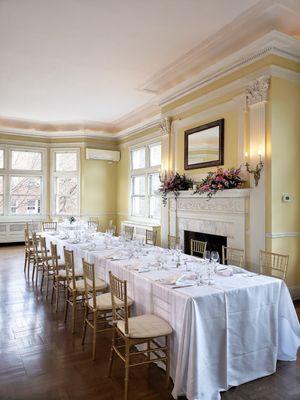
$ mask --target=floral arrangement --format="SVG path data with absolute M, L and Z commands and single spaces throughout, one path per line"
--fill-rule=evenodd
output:
M 69 219 L 69 223 L 71 224 L 75 222 L 76 220 L 77 219 L 73 216 L 72 215 Z
M 181 175 L 177 172 L 171 172 L 169 173 L 165 172 L 165 174 L 160 176 L 161 186 L 157 191 L 161 193 L 164 207 L 167 203 L 167 196 L 170 192 L 174 193 L 176 200 L 179 195 L 179 191 L 183 190 L 187 190 L 193 187 L 193 180 L 187 177 L 186 176 L 185 174 Z
M 201 181 L 197 186 L 195 193 L 202 194 L 206 194 L 210 198 L 218 192 L 218 191 L 228 189 L 240 188 L 244 185 L 244 180 L 240 176 L 241 168 L 236 168 L 238 169 L 233 168 L 229 169 L 218 168 L 216 172 L 209 172 L 206 178 Z

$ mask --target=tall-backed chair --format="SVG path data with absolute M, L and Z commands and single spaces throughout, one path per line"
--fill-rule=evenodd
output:
M 276 277 L 285 280 L 286 278 L 289 260 L 289 256 L 260 250 L 260 255 L 259 253 L 260 261 L 260 273 L 266 275 Z
M 239 249 L 230 247 L 222 246 L 222 264 L 231 265 L 242 267 L 245 265 L 245 254 L 244 250 Z
M 32 243 L 34 255 L 34 259 L 32 273 L 32 281 L 36 280 L 35 281 L 35 287 L 36 285 L 37 287 L 39 274 L 41 273 L 43 274 L 44 265 L 41 250 L 40 244 L 41 240 L 40 236 L 35 233 L 37 232 L 32 232 Z
M 76 314 L 78 303 L 82 303 L 84 305 L 85 292 L 85 288 L 84 279 L 80 279 L 76 274 L 74 262 L 74 256 L 73 251 L 67 250 L 64 246 L 64 251 L 65 267 L 66 275 L 67 291 L 65 303 L 65 314 L 64 319 L 65 323 L 67 322 L 68 312 L 69 305 L 72 309 L 72 333 L 75 333 L 75 328 Z M 95 279 L 95 288 L 97 292 L 106 290 L 107 286 L 106 282 L 100 279 Z
M 147 230 L 146 231 L 146 244 L 150 244 L 151 245 L 156 246 L 157 240 L 157 231 Z
M 53 232 L 57 231 L 57 227 L 58 225 L 56 221 L 43 221 L 42 224 L 42 228 L 43 232 Z
M 82 339 L 82 345 L 84 345 L 87 325 L 93 330 L 93 342 L 92 359 L 96 360 L 96 347 L 97 333 L 98 333 L 113 329 L 110 324 L 112 321 L 112 308 L 111 293 L 106 293 L 97 295 L 97 288 L 94 268 L 94 264 L 88 263 L 83 258 L 83 268 L 85 288 L 85 304 L 84 321 Z M 128 300 L 128 306 L 132 304 L 132 300 Z M 122 306 L 123 302 L 118 305 Z
M 109 274 L 110 278 L 111 298 L 114 325 L 108 376 L 111 376 L 114 355 L 118 355 L 125 364 L 125 382 L 124 399 L 128 400 L 128 393 L 129 371 L 131 367 L 159 361 L 165 364 L 166 370 L 166 384 L 169 384 L 170 361 L 169 338 L 172 332 L 171 326 L 165 321 L 156 315 L 150 314 L 142 315 L 134 317 L 129 317 L 127 290 L 127 282 L 113 275 L 110 270 Z M 139 362 L 134 360 L 138 355 L 147 353 L 146 360 Z M 133 347 L 144 343 L 147 347 L 147 350 L 134 350 Z M 165 338 L 163 345 L 156 340 L 161 337 Z M 119 339 L 123 342 L 124 346 L 119 345 Z M 121 348 L 124 348 L 124 353 L 119 352 Z
M 41 236 L 40 239 L 40 243 L 41 257 L 43 265 L 42 276 L 40 288 L 41 294 L 43 293 L 43 287 L 44 279 L 46 279 L 46 298 L 48 298 L 49 286 L 49 282 L 54 280 L 54 273 L 52 259 L 51 255 L 49 255 L 49 252 L 47 248 L 46 239 L 45 237 Z
M 201 258 L 203 258 L 204 254 L 205 250 L 206 252 L 207 242 L 200 241 L 192 239 L 191 240 L 191 255 L 200 255 Z
M 125 237 L 126 240 L 132 240 L 133 238 L 134 231 L 134 227 L 132 226 L 125 225 L 124 229 Z
M 25 227 L 24 232 L 25 251 L 24 264 L 24 272 L 26 275 L 26 270 L 27 272 L 27 276 L 29 277 L 30 271 L 30 267 L 31 263 L 33 266 L 34 262 L 34 255 L 35 257 L 34 249 L 32 241 L 32 237 L 30 236 L 29 229 L 28 227 Z
M 50 244 L 52 264 L 53 268 L 54 275 L 53 276 L 53 284 L 51 298 L 51 304 L 53 303 L 54 295 L 55 295 L 56 304 L 55 309 L 56 313 L 58 311 L 58 307 L 60 294 L 61 292 L 65 293 L 66 283 L 66 277 L 65 264 L 61 263 L 59 263 L 60 258 L 57 251 L 57 246 L 55 243 L 51 242 Z
M 168 235 L 168 248 L 173 250 L 177 248 L 180 244 L 180 237 L 172 236 L 173 235 Z

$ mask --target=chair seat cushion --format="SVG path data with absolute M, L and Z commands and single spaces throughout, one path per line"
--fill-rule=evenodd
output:
M 100 279 L 95 279 L 95 285 L 96 291 L 98 291 L 106 289 L 107 285 L 108 284 L 104 281 Z M 85 288 L 84 279 L 81 279 L 76 281 L 76 290 L 79 292 L 85 292 Z M 70 285 L 71 289 L 73 289 L 73 282 L 71 282 Z
M 97 310 L 105 311 L 106 310 L 112 310 L 111 293 L 109 293 L 111 292 L 107 293 L 96 296 L 96 304 Z M 123 302 L 116 298 L 115 301 L 117 306 L 123 306 L 124 304 Z M 127 305 L 130 306 L 133 304 L 133 300 L 128 297 L 127 298 Z M 90 299 L 89 301 L 89 305 L 92 309 L 93 307 L 93 299 Z
M 155 315 L 151 314 L 140 315 L 142 316 L 130 317 L 128 320 L 129 332 L 127 337 L 139 339 L 148 338 L 153 338 L 161 336 L 165 336 L 172 333 L 172 329 L 170 325 L 165 321 L 161 318 Z M 124 321 L 119 320 L 117 324 L 118 329 L 125 335 L 125 326 Z
M 62 268 L 66 268 L 64 267 L 66 266 L 62 265 L 57 266 L 59 267 L 59 276 L 63 278 L 66 278 L 66 273 L 65 269 Z M 79 269 L 78 269 L 76 270 L 75 271 L 75 277 L 78 278 L 83 277 L 83 271 Z

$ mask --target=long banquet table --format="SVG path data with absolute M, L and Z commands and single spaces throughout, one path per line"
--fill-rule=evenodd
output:
M 164 284 L 161 279 L 185 272 L 171 265 L 168 269 L 151 268 L 149 272 L 141 272 L 137 269 L 151 260 L 152 247 L 147 248 L 149 254 L 136 259 L 107 259 L 112 253 L 120 254 L 116 238 L 112 249 L 106 249 L 103 244 L 104 239 L 100 236 L 94 240 L 98 242 L 96 250 L 88 250 L 86 244 L 73 244 L 54 235 L 45 234 L 49 246 L 51 241 L 57 243 L 60 255 L 63 260 L 63 246 L 74 251 L 75 267 L 80 269 L 82 258 L 94 263 L 96 276 L 108 281 L 108 274 L 110 270 L 119 277 L 128 281 L 128 295 L 134 299 L 134 314 L 151 313 L 156 314 L 169 322 L 173 329 L 171 344 L 171 375 L 174 385 L 172 394 L 174 398 L 184 394 L 190 400 L 213 400 L 220 399 L 220 392 L 249 381 L 275 373 L 277 360 L 292 361 L 297 358 L 297 350 L 300 345 L 300 327 L 293 303 L 286 285 L 282 280 L 260 275 L 241 273 L 230 276 L 214 275 L 214 285 L 189 286 L 172 289 L 172 286 Z

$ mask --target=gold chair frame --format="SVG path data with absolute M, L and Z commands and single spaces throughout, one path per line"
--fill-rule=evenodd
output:
M 132 240 L 133 238 L 134 231 L 134 227 L 132 226 L 125 225 L 124 229 L 125 237 L 126 240 Z
M 42 228 L 43 232 L 46 232 L 57 231 L 57 225 L 58 225 L 56 221 L 43 221 L 42 224 Z
M 225 246 L 222 246 L 222 264 L 232 265 L 242 267 L 246 266 L 245 265 L 245 254 L 244 250 L 239 249 Z
M 207 242 L 199 241 L 200 240 L 191 239 L 191 254 L 193 257 L 194 253 L 201 254 L 202 259 L 204 255 L 205 250 L 206 252 Z
M 131 367 L 147 364 L 160 361 L 166 366 L 166 386 L 168 387 L 169 383 L 170 365 L 169 335 L 164 336 L 165 339 L 162 345 L 156 341 L 157 337 L 137 338 L 129 338 L 129 309 L 127 299 L 127 281 L 118 278 L 109 271 L 112 305 L 113 322 L 114 322 L 111 351 L 109 362 L 108 377 L 111 377 L 114 356 L 116 355 L 124 362 L 125 366 L 124 393 L 124 400 L 128 400 L 129 371 Z M 146 356 L 146 360 L 139 362 L 133 362 L 133 359 L 141 354 Z M 117 324 L 118 321 L 124 321 L 125 333 L 118 329 Z M 134 346 L 145 344 L 147 348 L 143 350 L 139 350 L 135 349 L 131 351 Z M 120 300 L 123 303 L 123 307 L 117 306 L 116 299 Z M 118 344 L 119 340 L 124 344 Z
M 81 342 L 84 346 L 87 325 L 93 330 L 92 360 L 96 360 L 96 349 L 97 333 L 113 330 L 110 324 L 112 320 L 112 310 L 97 310 L 97 295 L 95 279 L 95 275 L 94 264 L 88 262 L 82 259 L 83 270 L 83 274 L 85 286 L 84 313 L 83 325 L 82 340 Z M 93 299 L 91 307 L 88 300 Z
M 52 242 L 50 242 L 51 257 L 52 261 L 53 273 L 54 271 L 53 278 L 53 282 L 51 298 L 51 304 L 53 304 L 54 296 L 55 293 L 55 312 L 59 311 L 58 310 L 58 307 L 60 294 L 62 291 L 65 296 L 66 286 L 66 276 L 62 276 L 59 271 L 65 270 L 65 265 L 59 263 L 60 256 L 58 254 L 57 249 L 57 245 Z
M 285 281 L 287 273 L 289 260 L 289 256 L 271 252 L 260 250 L 259 256 L 260 262 L 260 273 L 266 275 L 282 279 L 284 281 Z
M 151 245 L 156 246 L 157 238 L 157 231 L 149 230 L 147 228 L 146 233 L 146 244 L 150 244 Z
M 172 236 L 173 235 L 168 235 L 168 248 L 173 250 L 177 248 L 176 247 L 180 245 L 180 237 Z

